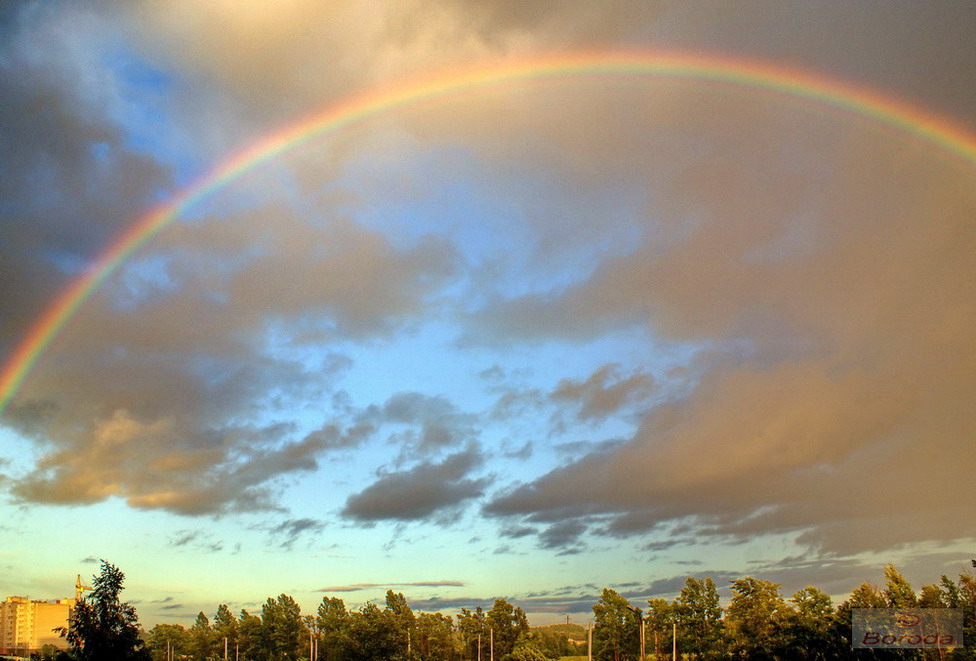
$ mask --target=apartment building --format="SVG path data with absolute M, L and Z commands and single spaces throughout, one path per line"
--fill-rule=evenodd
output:
M 42 647 L 49 644 L 62 649 L 67 647 L 66 641 L 54 629 L 66 627 L 71 607 L 75 604 L 75 599 L 62 599 L 51 601 L 37 601 L 17 596 L 10 596 L 0 603 L 0 654 L 26 657 L 32 652 L 40 651 Z

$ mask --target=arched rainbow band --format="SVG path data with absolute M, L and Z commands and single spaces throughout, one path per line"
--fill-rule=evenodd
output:
M 0 416 L 46 348 L 89 296 L 130 256 L 186 210 L 250 170 L 311 139 L 427 99 L 508 82 L 586 75 L 628 75 L 728 83 L 748 88 L 773 91 L 870 118 L 921 139 L 976 165 L 976 135 L 946 118 L 876 92 L 788 66 L 717 56 L 660 52 L 596 52 L 537 57 L 402 82 L 354 96 L 272 134 L 238 152 L 168 200 L 139 218 L 100 255 L 87 271 L 67 286 L 31 327 L 4 364 L 0 376 Z

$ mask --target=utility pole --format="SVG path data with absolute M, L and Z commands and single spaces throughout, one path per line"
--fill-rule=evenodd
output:
M 587 628 L 587 638 L 588 642 L 587 647 L 588 652 L 587 657 L 588 661 L 592 661 L 592 622 L 589 622 Z
M 627 608 L 633 612 L 637 618 L 639 627 L 638 632 L 640 656 L 641 661 L 645 661 L 645 644 L 644 621 L 641 610 L 633 606 L 627 605 Z
M 490 628 L 490 661 L 494 661 L 493 650 L 493 628 Z
M 677 657 L 676 634 L 676 621 L 673 624 L 673 634 L 672 639 L 673 643 L 672 658 L 673 661 L 677 661 Z
M 227 661 L 228 659 L 228 639 L 225 635 L 224 640 L 224 660 Z
M 641 661 L 647 661 L 647 655 L 644 650 L 644 618 L 642 617 L 640 618 L 641 624 Z
M 481 661 L 481 633 L 479 633 L 478 638 L 478 656 L 477 654 L 478 661 Z

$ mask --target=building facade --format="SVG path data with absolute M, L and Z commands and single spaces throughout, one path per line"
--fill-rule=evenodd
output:
M 26 657 L 32 652 L 38 652 L 47 644 L 63 649 L 67 647 L 66 640 L 60 636 L 56 629 L 67 626 L 70 609 L 75 603 L 75 599 L 62 599 L 51 601 L 35 601 L 24 597 L 10 596 L 0 603 L 0 654 Z

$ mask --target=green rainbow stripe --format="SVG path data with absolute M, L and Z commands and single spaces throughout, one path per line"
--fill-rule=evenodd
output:
M 125 260 L 188 209 L 250 170 L 319 135 L 334 132 L 382 114 L 425 100 L 505 83 L 556 77 L 622 75 L 727 83 L 750 89 L 767 90 L 864 116 L 928 142 L 976 165 L 976 135 L 946 118 L 873 91 L 793 67 L 721 56 L 659 52 L 598 52 L 527 58 L 464 71 L 454 70 L 435 76 L 409 80 L 354 96 L 272 134 L 238 152 L 173 197 L 138 219 L 99 257 L 87 271 L 66 287 L 33 325 L 6 361 L 0 374 L 0 416 L 46 348 L 85 301 Z

